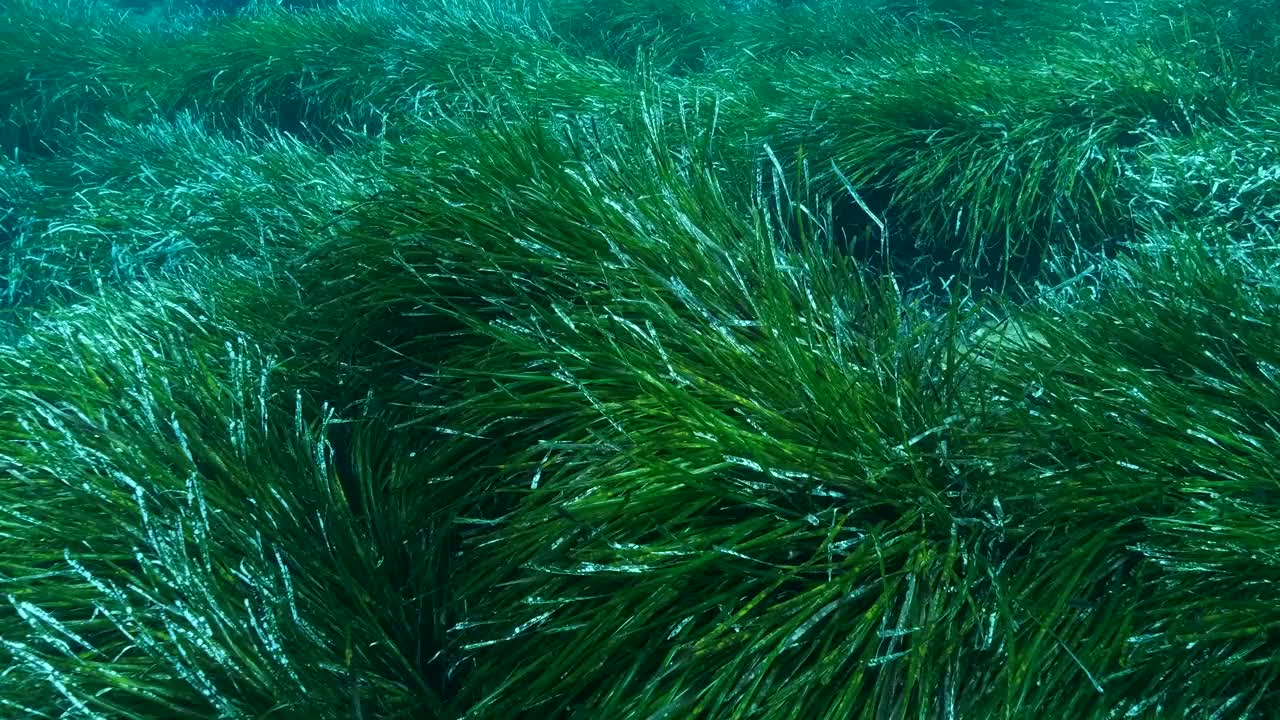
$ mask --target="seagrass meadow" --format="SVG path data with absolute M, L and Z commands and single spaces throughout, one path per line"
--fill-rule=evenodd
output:
M 1280 718 L 1280 1 L 1184 0 L 356 0 L 349 2 L 6 0 L 0 21 L 0 720 L 1031 720 Z

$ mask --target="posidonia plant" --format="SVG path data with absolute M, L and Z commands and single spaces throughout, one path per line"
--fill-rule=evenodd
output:
M 409 0 L 249 5 L 230 13 L 174 1 L 151 7 L 17 1 L 0 13 L 0 143 L 0 696 L 0 718 L 419 719 L 1269 718 L 1280 701 L 1276 457 L 1280 450 L 1280 264 L 1275 235 L 1275 13 L 1203 3 L 941 3 Z

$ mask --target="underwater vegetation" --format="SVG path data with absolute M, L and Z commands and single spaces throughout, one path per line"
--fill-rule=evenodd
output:
M 1280 2 L 841 0 L 357 0 L 353 2 L 11 0 L 0 9 L 0 718 L 279 720 L 660 720 L 1272 718 L 1280 695 Z

